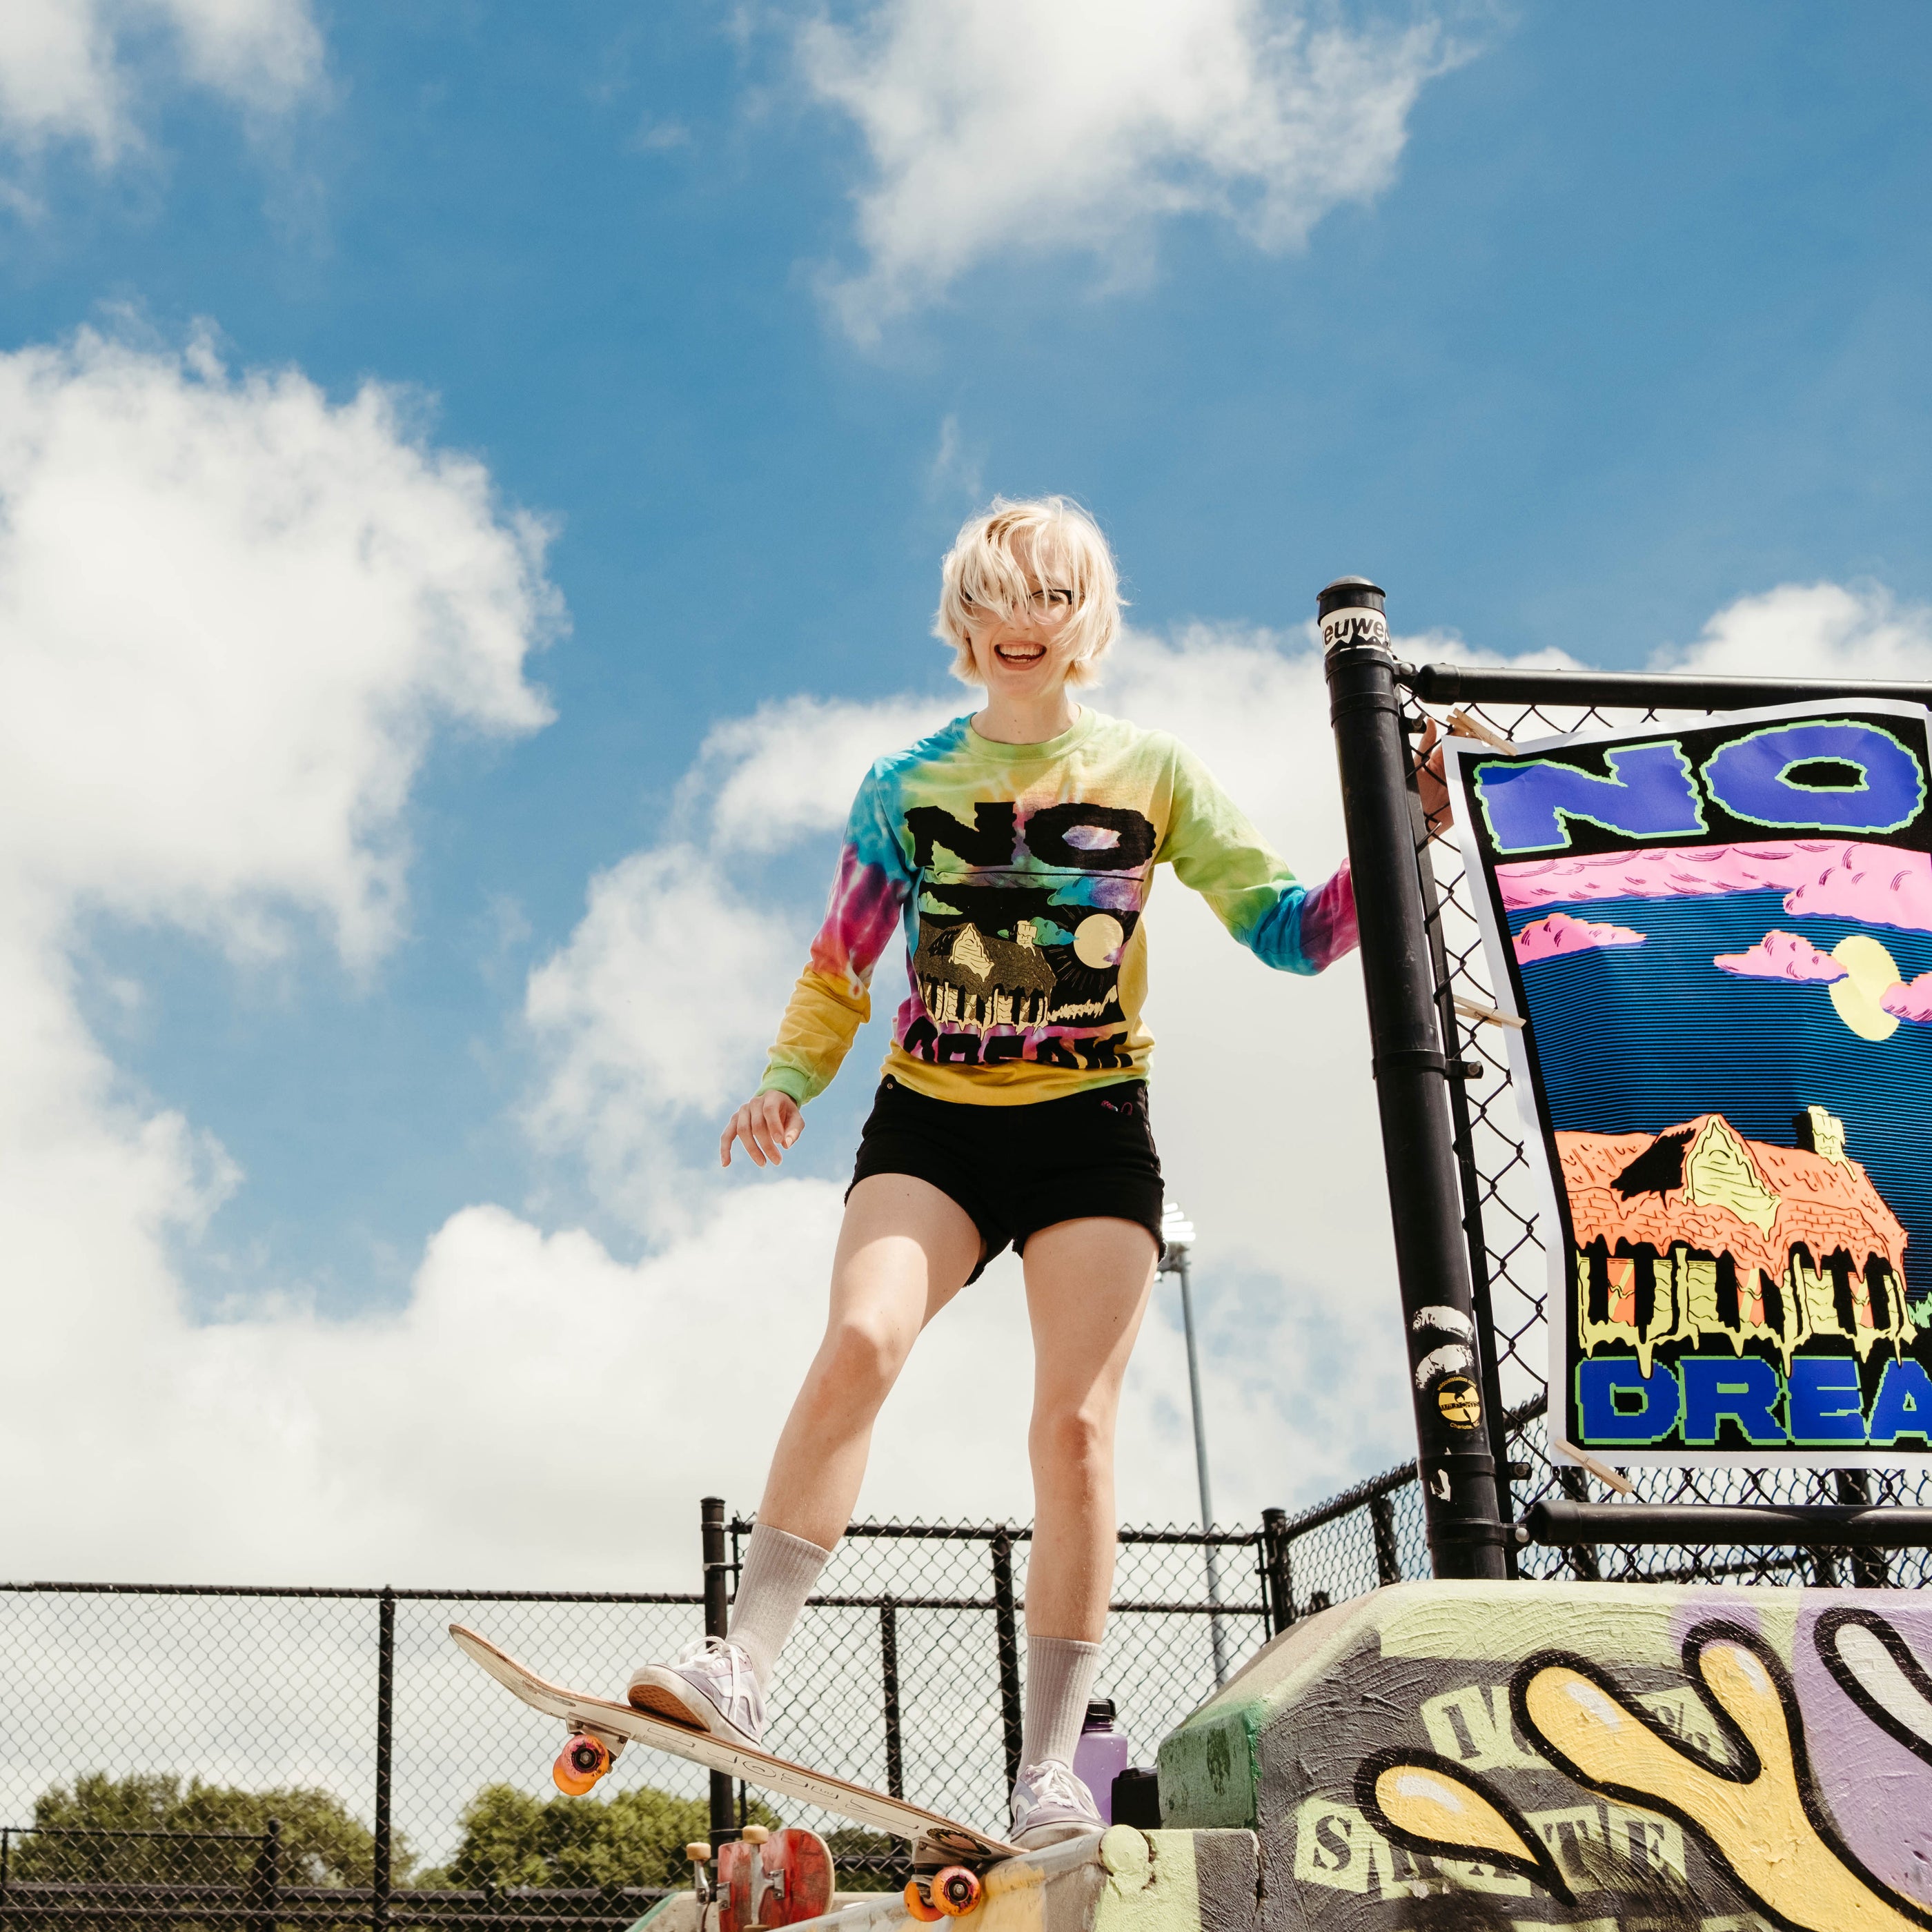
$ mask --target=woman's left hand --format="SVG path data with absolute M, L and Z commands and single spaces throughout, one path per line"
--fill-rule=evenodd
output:
M 1432 836 L 1444 835 L 1454 824 L 1453 808 L 1444 776 L 1443 758 L 1437 724 L 1433 718 L 1425 718 L 1424 731 L 1417 754 L 1418 787 L 1429 832 Z

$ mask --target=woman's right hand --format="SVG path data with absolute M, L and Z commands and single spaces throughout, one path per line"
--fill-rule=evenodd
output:
M 760 1166 L 782 1164 L 784 1151 L 794 1144 L 802 1130 L 802 1110 L 790 1096 L 775 1090 L 764 1090 L 734 1112 L 720 1138 L 721 1165 L 730 1166 L 734 1142 L 741 1142 L 747 1154 Z

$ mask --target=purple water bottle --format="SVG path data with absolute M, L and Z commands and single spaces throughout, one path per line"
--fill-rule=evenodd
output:
M 1112 1825 L 1114 1779 L 1129 1766 L 1130 1745 L 1127 1734 L 1117 1724 L 1115 1705 L 1110 1697 L 1096 1696 L 1088 1703 L 1082 1730 L 1073 1754 L 1072 1770 L 1091 1792 L 1102 1820 Z

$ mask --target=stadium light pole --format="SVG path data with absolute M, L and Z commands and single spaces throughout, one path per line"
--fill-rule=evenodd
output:
M 1160 1274 L 1178 1276 L 1180 1285 L 1189 1375 L 1202 1527 L 1205 1535 L 1211 1538 L 1214 1526 L 1197 1342 L 1192 1300 L 1189 1261 L 1196 1232 L 1175 1202 L 1169 1199 L 1164 1206 L 1161 1229 L 1162 1245 L 1157 1266 Z M 1204 1543 L 1215 1681 L 1217 1688 L 1226 1682 L 1226 1672 L 1225 1630 L 1220 1615 L 1217 1550 L 1211 1540 Z

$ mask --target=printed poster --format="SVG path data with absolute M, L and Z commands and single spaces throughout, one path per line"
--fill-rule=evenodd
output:
M 1499 1005 L 1528 1024 L 1507 1030 L 1528 1142 L 1544 1178 L 1551 1430 L 1607 1462 L 1836 1466 L 1922 1465 L 1932 1452 L 1932 834 L 1927 710 L 1871 701 L 1761 710 L 1633 730 L 1588 732 L 1497 751 L 1465 738 L 1449 741 L 1451 789 Z

